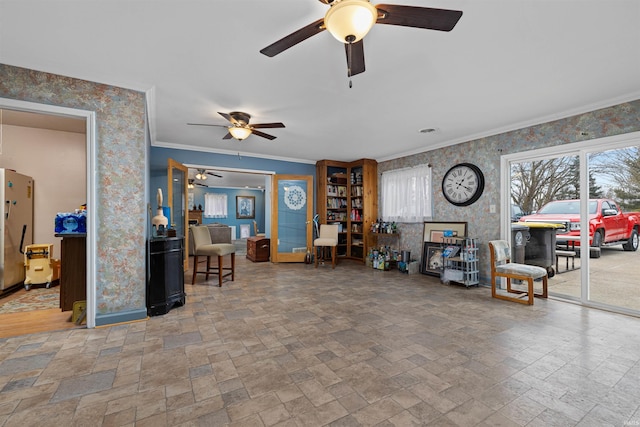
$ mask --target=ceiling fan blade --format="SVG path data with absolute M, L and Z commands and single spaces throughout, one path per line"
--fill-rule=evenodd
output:
M 233 138 L 231 134 L 229 132 L 221 139 L 228 140 L 226 139 L 231 139 Z
M 209 124 L 191 123 L 187 123 L 187 125 L 199 126 L 203 126 L 220 127 L 228 127 L 227 125 L 223 125 Z
M 221 178 L 224 176 L 208 171 L 207 170 L 206 174 L 219 178 Z
M 219 114 L 223 117 L 230 122 L 234 124 L 237 124 L 237 121 L 229 114 L 221 112 L 218 112 L 218 114 Z
M 365 71 L 364 51 L 363 44 L 363 39 L 355 43 L 349 44 L 345 44 L 345 49 L 347 61 L 348 73 L 348 77 L 350 77 L 361 73 Z
M 285 126 L 283 123 L 277 122 L 275 123 L 267 123 L 257 124 L 253 124 L 249 127 L 256 129 L 254 128 L 285 128 Z
M 420 7 L 385 4 L 379 4 L 375 6 L 378 10 L 379 14 L 376 24 L 386 24 L 428 29 L 443 31 L 451 31 L 457 23 L 462 15 L 462 11 Z
M 252 130 L 252 134 L 271 140 L 276 139 L 276 137 L 272 135 L 267 134 L 260 131 L 254 130 Z
M 206 185 L 201 183 L 195 183 L 193 184 L 197 186 L 209 188 L 210 187 Z
M 266 56 L 272 57 L 317 34 L 325 30 L 324 23 L 324 17 L 290 34 L 259 51 Z

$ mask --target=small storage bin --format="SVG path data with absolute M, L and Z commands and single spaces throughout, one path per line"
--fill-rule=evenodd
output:
M 269 261 L 270 253 L 270 239 L 263 237 L 254 237 L 247 238 L 247 251 L 246 258 L 254 262 L 264 262 Z
M 32 284 L 45 284 L 48 289 L 53 281 L 54 271 L 54 261 L 51 257 L 53 252 L 53 244 L 34 244 L 25 246 L 24 255 L 25 276 L 24 285 L 25 289 L 29 291 Z

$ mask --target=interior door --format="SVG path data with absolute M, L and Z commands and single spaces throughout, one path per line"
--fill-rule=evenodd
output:
M 274 175 L 272 184 L 271 223 L 271 262 L 304 262 L 306 252 L 311 250 L 312 246 L 313 187 L 313 177 L 308 175 Z
M 185 271 L 189 268 L 188 261 L 188 250 L 189 246 L 188 237 L 188 215 L 187 200 L 188 168 L 182 164 L 172 159 L 168 159 L 168 199 L 167 203 L 170 208 L 170 213 L 169 224 L 171 228 L 176 230 L 176 236 L 184 238 L 184 267 Z

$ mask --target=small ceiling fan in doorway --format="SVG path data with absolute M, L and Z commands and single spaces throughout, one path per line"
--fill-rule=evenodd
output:
M 194 178 L 198 180 L 205 180 L 207 179 L 207 175 L 213 176 L 218 178 L 222 178 L 223 176 L 204 169 L 197 169 L 197 173 L 195 174 Z
M 188 179 L 188 188 L 191 189 L 195 187 L 195 186 L 209 188 L 209 186 L 200 182 L 197 182 L 193 179 Z

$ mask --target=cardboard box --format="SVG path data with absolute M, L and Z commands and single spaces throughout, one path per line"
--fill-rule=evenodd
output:
M 52 281 L 55 281 L 60 279 L 60 273 L 61 267 L 60 260 L 58 259 L 53 259 L 51 260 L 52 272 Z
M 400 271 L 404 273 L 411 274 L 417 274 L 419 271 L 419 263 L 418 261 L 406 262 L 399 261 L 397 264 Z
M 408 264 L 408 269 L 407 267 L 408 274 L 415 274 L 419 273 L 419 262 L 417 261 L 413 261 L 409 263 Z

